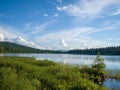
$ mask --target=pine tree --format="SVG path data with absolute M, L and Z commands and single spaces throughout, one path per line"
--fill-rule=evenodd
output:
M 99 52 L 92 66 L 92 69 L 93 73 L 92 73 L 94 76 L 94 82 L 98 84 L 101 84 L 105 79 L 105 68 L 106 66 L 104 62 L 104 61 L 105 60 L 100 57 L 100 53 Z

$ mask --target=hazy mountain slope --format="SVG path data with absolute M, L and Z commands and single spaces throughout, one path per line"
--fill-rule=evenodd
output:
M 48 50 L 42 50 L 29 47 L 18 44 L 10 42 L 0 42 L 0 53 L 43 53 L 48 51 L 49 52 Z
M 26 46 L 25 46 L 18 44 L 10 42 L 2 42 L 4 41 L 0 42 L 0 53 L 58 53 L 73 54 L 80 54 L 91 55 L 95 55 L 99 52 L 103 55 L 120 55 L 120 46 L 116 47 L 112 47 L 100 48 L 88 49 L 80 50 L 82 49 L 70 50 L 66 51 L 62 50 L 63 51 L 59 50 L 55 50 L 57 51 L 51 50 L 47 50 L 37 49 Z

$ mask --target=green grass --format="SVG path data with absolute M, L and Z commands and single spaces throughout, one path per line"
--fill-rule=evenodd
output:
M 45 60 L 35 60 L 35 58 L 14 57 L 0 57 L 0 90 L 106 90 L 106 88 L 105 87 L 101 87 L 92 81 L 91 76 L 88 72 L 89 71 L 90 73 L 90 68 L 88 67 L 87 66 L 82 68 L 78 66 L 65 65 L 60 63 L 56 63 L 51 61 Z

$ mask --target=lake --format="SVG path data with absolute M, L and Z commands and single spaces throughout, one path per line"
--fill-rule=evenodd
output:
M 2 54 L 0 55 L 7 56 L 12 56 L 27 57 L 32 57 L 32 56 L 36 58 L 38 60 L 42 60 L 46 59 L 51 60 L 57 62 L 63 62 L 64 64 L 69 63 L 67 64 L 78 65 L 91 65 L 94 61 L 96 57 L 96 55 L 80 55 L 66 54 Z M 120 70 L 120 56 L 113 56 L 109 55 L 111 56 L 107 55 L 101 55 L 102 59 L 103 58 L 106 65 L 106 69 L 113 69 L 111 70 L 115 69 Z
M 106 79 L 103 84 L 105 86 L 110 90 L 120 90 L 120 80 L 113 79 L 107 78 Z
M 88 65 L 90 66 L 94 61 L 97 55 L 81 55 L 65 54 L 0 54 L 0 56 L 12 56 L 27 57 L 35 57 L 37 61 L 38 60 L 42 60 L 46 59 L 51 60 L 55 62 L 61 62 L 65 64 L 69 63 L 67 64 L 78 65 Z M 120 56 L 113 56 L 101 55 L 101 56 L 104 60 L 106 65 L 106 69 L 116 70 L 120 70 Z M 107 78 L 104 83 L 103 85 L 113 90 L 120 90 L 120 80 L 111 79 Z

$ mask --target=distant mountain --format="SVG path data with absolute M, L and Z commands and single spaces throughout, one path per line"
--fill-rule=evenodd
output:
M 21 36 L 18 36 L 14 35 L 16 36 L 12 35 L 15 37 L 10 37 L 9 35 L 7 36 L 1 33 L 0 34 L 0 43 L 1 41 L 4 42 L 11 42 L 15 43 L 26 46 L 35 48 L 40 49 L 44 49 L 44 47 L 42 47 L 34 42 L 26 39 L 25 38 Z
M 33 48 L 26 46 L 25 46 L 18 44 L 10 42 L 5 42 L 1 41 L 0 44 L 0 53 L 51 53 L 60 54 L 58 53 L 67 54 L 79 54 L 92 55 L 96 55 L 99 51 L 101 54 L 102 55 L 120 55 L 120 46 L 116 47 L 112 47 L 100 48 L 88 49 L 80 50 L 82 49 L 71 50 L 65 51 L 67 50 L 55 50 L 57 51 L 53 50 L 45 50 Z
M 57 54 L 57 51 L 47 50 L 42 50 L 33 48 L 26 46 L 25 46 L 18 44 L 10 42 L 2 42 L 4 41 L 0 42 L 0 53 L 55 53 L 56 52 Z

